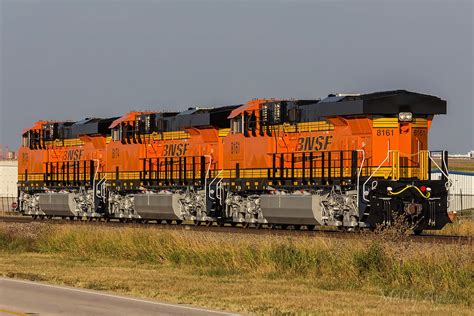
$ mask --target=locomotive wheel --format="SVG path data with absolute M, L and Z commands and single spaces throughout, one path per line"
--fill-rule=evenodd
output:
M 213 221 L 206 221 L 205 224 L 205 226 L 209 227 L 213 225 Z
M 268 224 L 266 225 L 267 229 L 269 229 L 270 230 L 274 228 L 274 225 L 272 224 Z
M 200 226 L 201 225 L 201 221 L 197 220 L 194 220 L 194 225 L 196 226 Z
M 176 225 L 181 225 L 183 221 L 181 220 L 176 220 Z
M 281 229 L 285 230 L 288 229 L 289 225 L 285 224 L 282 224 L 281 227 Z
M 315 227 L 315 225 L 306 225 L 308 231 L 313 231 Z
M 36 220 L 38 216 L 36 215 L 32 215 L 32 219 L 35 220 Z
M 295 230 L 301 230 L 301 225 L 295 225 L 293 226 Z
M 225 224 L 225 222 L 221 220 L 218 220 L 217 223 L 218 227 L 223 227 Z
M 166 220 L 166 224 L 171 225 L 172 224 L 172 220 Z
M 254 225 L 255 229 L 260 229 L 262 226 L 262 224 L 260 223 L 255 223 L 255 227 Z
M 249 227 L 250 223 L 246 222 L 244 222 L 243 224 L 242 222 L 242 227 L 245 229 Z

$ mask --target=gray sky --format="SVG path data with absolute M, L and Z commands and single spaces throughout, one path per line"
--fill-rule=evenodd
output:
M 430 140 L 432 149 L 447 149 L 453 152 L 466 152 L 474 148 L 473 75 L 473 1 L 260 1 L 208 1 L 204 2 L 130 1 L 12 1 L 0 0 L 0 54 L 0 145 L 19 146 L 21 130 L 39 119 L 75 120 L 92 116 L 108 117 L 121 114 L 132 109 L 182 109 L 191 105 L 215 105 L 234 104 L 256 97 L 285 97 L 308 98 L 321 97 L 334 92 L 370 92 L 387 89 L 404 89 L 440 96 L 448 100 L 448 115 L 435 118 Z

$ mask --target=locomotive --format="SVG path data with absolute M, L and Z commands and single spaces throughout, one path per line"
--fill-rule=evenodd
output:
M 441 153 L 441 161 L 433 159 L 433 152 L 428 151 L 428 134 L 434 115 L 446 113 L 446 101 L 434 96 L 400 90 L 362 94 L 332 94 L 325 98 L 312 100 L 292 99 L 255 99 L 242 104 L 211 108 L 193 107 L 181 112 L 135 111 L 113 118 L 90 118 L 75 122 L 53 121 L 40 121 L 23 131 L 19 155 L 18 212 L 38 218 L 96 219 L 147 222 L 152 221 L 181 224 L 184 220 L 199 225 L 221 225 L 288 228 L 313 230 L 316 226 L 335 226 L 343 230 L 372 229 L 379 225 L 390 225 L 400 215 L 417 234 L 426 229 L 440 229 L 450 221 L 448 210 L 450 182 L 446 150 Z M 431 178 L 432 169 L 439 169 L 443 176 L 439 181 Z

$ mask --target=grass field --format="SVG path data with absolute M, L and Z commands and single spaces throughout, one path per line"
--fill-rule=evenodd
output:
M 449 158 L 448 163 L 449 164 L 448 169 L 451 171 L 457 171 L 474 172 L 474 159 L 454 158 Z M 441 165 L 440 159 L 435 159 L 436 162 L 440 167 Z
M 0 275 L 56 283 L 152 298 L 175 303 L 184 303 L 255 314 L 310 313 L 326 313 L 351 314 L 410 313 L 469 314 L 473 302 L 474 286 L 473 248 L 468 246 L 413 243 L 407 241 L 401 236 L 379 236 L 349 240 L 328 239 L 317 237 L 295 237 L 264 235 L 231 235 L 227 233 L 213 233 L 159 230 L 155 228 L 115 228 L 84 225 L 52 225 L 34 223 L 30 224 L 0 224 Z
M 458 216 L 453 222 L 446 225 L 442 230 L 424 231 L 424 234 L 447 235 L 458 236 L 474 236 L 474 222 L 473 218 L 472 211 L 464 211 L 462 216 Z

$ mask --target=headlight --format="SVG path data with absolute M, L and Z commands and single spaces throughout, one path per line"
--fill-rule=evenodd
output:
M 399 115 L 399 121 L 406 122 L 412 121 L 412 113 L 410 112 L 400 112 Z

